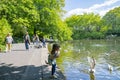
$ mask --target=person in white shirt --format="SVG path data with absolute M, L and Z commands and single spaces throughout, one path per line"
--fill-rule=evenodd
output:
M 6 52 L 9 51 L 10 53 L 11 49 L 11 45 L 13 41 L 13 39 L 11 35 L 10 34 L 9 32 L 6 38 Z

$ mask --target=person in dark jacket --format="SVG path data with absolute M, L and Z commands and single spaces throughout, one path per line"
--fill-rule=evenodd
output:
M 24 37 L 25 46 L 26 50 L 29 50 L 30 41 L 30 37 L 27 31 Z

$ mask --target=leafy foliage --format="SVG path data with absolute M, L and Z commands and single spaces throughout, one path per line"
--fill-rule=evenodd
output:
M 6 19 L 2 18 L 1 20 L 0 18 L 0 49 L 4 50 L 2 49 L 6 48 L 3 46 L 5 43 L 5 37 L 6 37 L 8 33 L 12 32 L 11 26 L 9 25 Z
M 102 22 L 100 16 L 98 15 L 96 15 L 92 13 L 89 14 L 85 13 L 82 15 L 74 15 L 70 17 L 65 20 L 68 25 L 72 30 L 73 32 L 73 36 L 71 36 L 75 39 L 88 38 L 93 38 L 91 39 L 96 38 L 103 38 L 104 37 L 102 33 L 103 33 L 107 30 L 105 29 L 104 28 L 104 27 L 101 22 Z
M 69 28 L 67 26 L 61 19 L 61 14 L 63 14 L 63 10 L 62 9 L 64 6 L 64 0 L 1 0 L 0 3 L 0 18 L 5 18 L 7 20 L 13 31 L 13 36 L 15 37 L 22 38 L 22 37 L 27 30 L 32 36 L 34 33 L 38 33 L 40 37 L 41 36 L 53 36 L 54 38 L 58 38 L 60 40 L 67 40 L 71 39 L 71 32 Z
M 103 18 L 104 22 L 104 25 L 108 26 L 108 29 L 107 33 L 109 34 L 113 34 L 120 35 L 120 7 L 118 7 L 114 8 L 113 10 L 111 10 L 108 12 L 106 14 Z

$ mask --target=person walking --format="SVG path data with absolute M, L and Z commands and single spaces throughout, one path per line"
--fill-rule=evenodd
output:
M 9 32 L 6 38 L 6 52 L 11 52 L 11 47 L 13 40 L 12 36 L 11 36 Z
M 26 50 L 29 50 L 30 41 L 30 37 L 27 31 L 24 37 L 25 46 Z
M 44 36 L 42 39 L 42 44 L 45 49 L 46 47 L 46 42 Z

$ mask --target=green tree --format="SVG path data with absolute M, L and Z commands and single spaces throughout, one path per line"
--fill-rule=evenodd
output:
M 39 12 L 40 17 L 40 21 L 37 26 L 37 32 L 41 33 L 41 35 L 53 36 L 55 40 L 56 39 L 63 40 L 67 40 L 71 39 L 71 35 L 72 33 L 68 27 L 67 27 L 66 23 L 64 23 L 61 19 L 61 15 L 63 12 L 62 8 L 64 7 L 64 0 L 50 0 L 52 1 L 48 0 L 44 0 L 46 1 L 40 0 L 36 0 L 35 3 L 37 8 Z
M 66 19 L 65 21 L 68 25 L 71 29 L 72 28 L 73 33 L 73 37 L 74 39 L 87 38 L 103 38 L 104 36 L 104 32 L 105 34 L 106 29 L 104 29 L 104 25 L 102 24 L 101 17 L 98 15 L 96 15 L 92 13 L 87 14 L 87 13 L 82 14 L 84 15 L 74 15 Z
M 9 25 L 6 19 L 2 18 L 1 20 L 0 18 L 0 49 L 2 49 L 2 51 L 5 45 L 5 38 L 7 35 L 7 34 L 12 32 L 11 26 Z M 3 45 L 3 46 L 2 47 L 2 45 Z
M 56 37 L 59 35 L 58 39 L 62 40 L 66 39 L 64 40 L 70 39 L 71 33 L 69 29 L 66 25 L 61 19 L 61 14 L 63 14 L 63 10 L 62 10 L 64 6 L 64 0 L 1 0 L 0 3 L 0 17 L 3 18 L 3 17 L 6 18 L 6 19 L 11 26 L 11 27 L 13 30 L 13 36 L 20 37 L 22 37 L 25 32 L 26 31 L 27 31 L 32 35 L 37 32 L 40 35 L 44 36 L 48 36 L 52 33 L 56 34 L 54 37 L 58 38 Z M 66 27 L 65 30 L 64 30 L 60 28 Z M 63 35 L 67 35 L 69 37 L 61 36 Z M 61 32 L 58 32 L 58 30 L 59 28 Z M 58 26 L 63 25 L 60 27 Z M 62 35 L 60 34 L 63 33 Z M 53 36 L 53 34 L 51 35 Z
M 107 12 L 105 16 L 104 15 L 102 19 L 104 20 L 104 25 L 108 26 L 108 30 L 107 34 L 115 34 L 120 35 L 120 21 L 119 23 L 120 19 L 120 14 L 119 10 L 120 12 L 120 7 L 118 7 L 114 8 L 115 9 L 108 11 L 110 12 Z
M 1 0 L 0 3 L 1 11 L 0 9 L 1 14 L 1 18 L 4 17 L 6 18 L 11 26 L 11 27 L 13 30 L 13 34 L 14 36 L 18 36 L 18 35 L 20 36 L 24 34 L 26 28 L 30 28 L 33 26 L 30 24 L 34 24 L 35 21 L 37 21 L 36 18 L 37 14 L 38 15 L 35 7 L 34 6 L 33 2 L 31 1 L 33 0 Z

